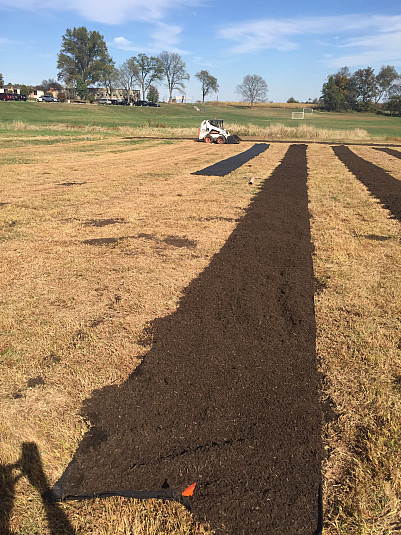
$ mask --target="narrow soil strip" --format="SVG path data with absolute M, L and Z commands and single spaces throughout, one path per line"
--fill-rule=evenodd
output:
M 372 195 L 378 199 L 385 207 L 391 211 L 395 218 L 401 221 L 401 181 L 396 179 L 379 167 L 372 163 L 367 161 L 353 153 L 348 147 L 342 146 L 332 146 L 333 150 L 336 155 L 355 176 L 360 181 L 368 188 Z
M 224 176 L 230 173 L 269 148 L 269 144 L 263 143 L 256 144 L 247 150 L 239 154 L 218 162 L 199 171 L 192 173 L 194 175 L 217 176 Z
M 384 152 L 388 154 L 397 158 L 401 159 L 401 152 L 393 149 L 388 148 L 384 148 L 372 147 L 373 148 L 376 150 Z
M 154 321 L 151 330 L 154 346 L 128 380 L 120 386 L 110 386 L 96 392 L 84 405 L 82 414 L 93 426 L 83 439 L 71 463 L 54 489 L 59 495 L 79 495 L 121 490 L 150 491 L 177 489 L 181 492 L 192 483 L 197 483 L 193 497 L 184 499 L 198 520 L 207 520 L 217 533 L 242 534 L 313 535 L 321 521 L 319 502 L 321 444 L 321 413 L 319 401 L 319 379 L 316 364 L 312 253 L 308 211 L 306 145 L 293 145 L 256 197 L 219 253 L 215 255 L 207 268 L 187 287 L 176 312 Z

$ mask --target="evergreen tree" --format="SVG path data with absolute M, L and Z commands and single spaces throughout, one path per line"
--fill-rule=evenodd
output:
M 88 94 L 88 88 L 83 79 L 79 76 L 76 80 L 76 84 L 75 87 L 77 95 L 82 99 L 86 99 L 86 98 Z
M 151 102 L 157 103 L 159 100 L 159 93 L 156 87 L 152 85 L 150 85 L 147 94 L 147 99 L 150 103 Z

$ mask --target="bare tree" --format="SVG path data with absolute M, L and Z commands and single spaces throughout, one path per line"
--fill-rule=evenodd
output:
M 201 82 L 202 94 L 202 102 L 204 104 L 205 96 L 212 91 L 217 92 L 219 88 L 219 84 L 217 83 L 217 79 L 213 76 L 209 74 L 209 72 L 205 70 L 201 70 L 200 72 L 196 73 L 195 77 Z
M 169 102 L 171 102 L 174 89 L 184 90 L 185 86 L 183 81 L 189 80 L 190 76 L 185 70 L 186 65 L 179 54 L 175 53 L 170 53 L 164 50 L 158 57 L 162 73 L 166 80 L 169 93 Z
M 137 65 L 133 58 L 129 58 L 119 67 L 118 72 L 118 80 L 121 85 L 126 98 L 128 102 L 130 102 L 131 92 L 136 84 L 138 73 Z
M 246 75 L 243 80 L 243 83 L 237 86 L 236 91 L 238 93 L 241 95 L 243 101 L 250 102 L 252 109 L 255 102 L 264 102 L 267 97 L 268 87 L 266 81 L 261 77 L 255 74 L 253 75 Z
M 54 79 L 50 78 L 51 79 L 44 79 L 40 85 L 36 86 L 37 89 L 41 89 L 45 92 L 49 92 L 52 90 L 61 91 L 62 89 L 62 85 Z
M 2 73 L 0 73 L 0 88 L 3 88 L 4 86 L 4 79 Z
M 104 70 L 101 76 L 100 81 L 104 86 L 106 90 L 106 94 L 111 98 L 114 90 L 119 80 L 119 76 L 120 74 L 118 70 L 112 65 L 107 65 Z

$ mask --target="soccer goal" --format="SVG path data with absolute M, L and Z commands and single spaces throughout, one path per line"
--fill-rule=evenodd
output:
M 304 113 L 303 111 L 301 112 L 292 112 L 292 119 L 304 119 Z
M 313 108 L 303 108 L 303 113 L 307 115 L 309 115 L 313 114 L 314 111 Z

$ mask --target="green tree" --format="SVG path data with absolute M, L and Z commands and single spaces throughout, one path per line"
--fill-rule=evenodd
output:
M 84 80 L 79 76 L 76 80 L 76 84 L 75 87 L 77 95 L 82 99 L 86 99 L 88 94 L 88 88 Z
M 386 66 L 382 66 L 379 72 L 376 76 L 376 90 L 375 103 L 379 102 L 385 95 L 391 95 L 393 89 L 395 84 L 399 80 L 400 76 L 399 75 L 393 66 L 388 65 Z
M 141 89 L 142 95 L 143 101 L 150 86 L 154 82 L 162 78 L 162 71 L 161 66 L 157 58 L 153 56 L 149 57 L 145 54 L 138 54 L 137 58 L 136 56 L 132 57 L 131 60 L 136 67 L 135 72 L 135 78 L 137 82 Z
M 28 96 L 30 92 L 27 86 L 23 84 L 20 87 L 20 92 L 23 96 L 24 95 Z
M 397 94 L 399 95 L 394 95 L 390 96 L 389 100 L 385 103 L 384 108 L 384 110 L 390 111 L 390 115 L 393 116 L 401 116 L 401 94 Z
M 0 88 L 3 88 L 4 86 L 4 79 L 2 73 L 0 73 Z
M 164 50 L 158 57 L 159 62 L 162 74 L 166 81 L 166 83 L 169 93 L 169 102 L 172 102 L 172 95 L 174 90 L 178 90 L 183 91 L 185 87 L 184 82 L 190 78 L 190 76 L 186 71 L 186 64 L 178 53 L 170 53 Z
M 353 74 L 352 79 L 353 84 L 355 88 L 356 93 L 357 107 L 357 111 L 369 111 L 372 107 L 372 105 L 377 93 L 376 82 L 376 78 L 373 69 L 370 67 L 366 67 L 368 68 L 358 70 Z
M 329 111 L 343 111 L 345 107 L 345 96 L 343 91 L 338 86 L 336 83 L 335 75 L 330 75 L 327 82 L 323 86 L 322 91 L 322 95 L 321 99 L 323 108 Z
M 243 83 L 237 86 L 236 92 L 240 94 L 244 102 L 245 101 L 250 102 L 252 109 L 255 102 L 264 102 L 267 97 L 268 87 L 266 81 L 261 77 L 255 74 L 253 75 L 246 75 L 243 80 Z
M 299 101 L 294 98 L 295 97 L 290 97 L 287 101 L 287 103 L 298 103 Z
M 195 77 L 201 82 L 202 96 L 202 104 L 205 100 L 205 96 L 211 92 L 218 92 L 219 88 L 219 84 L 217 83 L 217 79 L 213 76 L 209 74 L 208 70 L 201 70 L 200 72 L 196 73 Z
M 58 56 L 57 68 L 60 69 L 58 75 L 58 79 L 70 85 L 73 80 L 74 84 L 80 78 L 86 86 L 99 82 L 104 74 L 105 70 L 109 65 L 113 65 L 113 61 L 109 55 L 106 44 L 102 35 L 96 31 L 88 31 L 86 27 L 72 28 L 74 29 L 67 29 L 65 34 L 62 38 L 62 45 L 61 50 Z
M 152 85 L 151 85 L 148 90 L 147 95 L 147 99 L 148 101 L 157 103 L 159 100 L 159 93 L 156 87 Z

